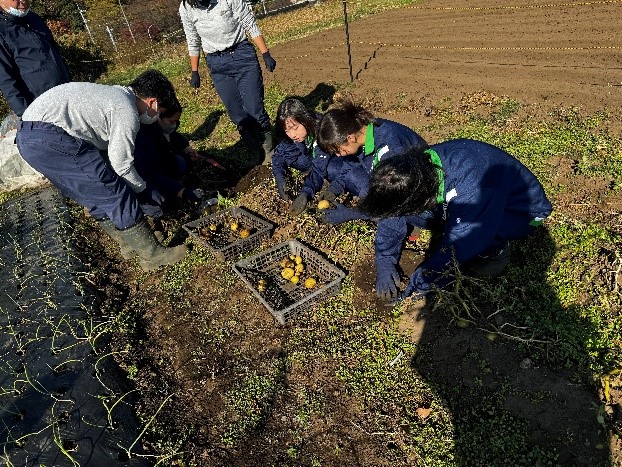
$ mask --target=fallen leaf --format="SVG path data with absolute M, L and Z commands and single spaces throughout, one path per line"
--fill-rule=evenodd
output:
M 417 415 L 423 420 L 427 418 L 430 414 L 432 410 L 433 409 L 429 408 L 419 407 L 421 408 L 417 408 L 416 411 Z

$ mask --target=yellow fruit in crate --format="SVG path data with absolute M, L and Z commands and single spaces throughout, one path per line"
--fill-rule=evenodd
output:
M 317 207 L 318 209 L 323 210 L 328 209 L 330 206 L 330 202 L 327 200 L 322 200 L 318 202 Z
M 303 260 L 301 256 L 297 255 L 294 260 L 295 264 L 302 264 L 303 262 Z
M 288 267 L 282 270 L 281 274 L 284 279 L 288 280 L 294 277 L 295 273 L 294 269 Z
M 239 224 L 236 220 L 232 220 L 230 223 L 230 228 L 232 231 L 236 231 L 238 229 L 239 225 Z
M 295 271 L 298 273 L 303 272 L 305 269 L 304 264 L 300 263 L 297 263 L 295 267 Z
M 299 283 L 299 279 L 300 280 L 299 276 L 295 275 L 294 276 L 290 278 L 290 281 L 295 284 Z
M 212 231 L 214 231 L 218 230 L 218 225 L 214 223 L 213 223 L 209 225 L 209 229 Z
M 245 239 L 243 238 L 248 238 L 250 235 L 250 229 L 246 228 L 244 229 L 242 229 L 239 233 L 240 238 Z
M 309 277 L 304 281 L 304 285 L 307 289 L 311 289 L 315 287 L 317 282 L 315 278 L 311 277 Z
M 293 261 L 293 259 L 294 261 L 296 256 L 292 254 L 290 256 L 289 254 L 289 259 Z

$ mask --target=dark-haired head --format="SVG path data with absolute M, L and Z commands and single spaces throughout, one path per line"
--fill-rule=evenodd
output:
M 368 192 L 357 208 L 372 217 L 394 217 L 420 213 L 433 208 L 436 204 L 439 182 L 437 167 L 432 163 L 428 154 L 422 149 L 411 149 L 403 154 L 381 161 L 377 168 L 373 171 Z
M 373 114 L 350 100 L 344 100 L 335 107 L 327 111 L 322 118 L 318 126 L 317 137 L 318 144 L 323 151 L 333 154 L 340 154 L 340 147 L 348 143 L 348 137 L 359 133 L 362 129 L 375 120 Z
M 182 112 L 182 108 L 181 105 L 175 96 L 175 99 L 171 101 L 171 105 L 166 107 L 164 111 L 160 113 L 160 118 L 169 118 L 175 115 L 175 117 L 178 113 L 180 116 Z
M 129 84 L 136 96 L 141 99 L 146 99 L 153 98 L 157 99 L 158 107 L 162 110 L 177 106 L 180 108 L 173 86 L 169 80 L 160 72 L 150 68 L 142 73 Z
M 286 128 L 288 119 L 293 120 L 304 127 L 308 135 L 315 137 L 318 118 L 317 113 L 307 108 L 301 99 L 297 97 L 289 97 L 282 101 L 278 108 L 276 118 L 275 131 L 276 137 L 280 140 L 286 138 Z

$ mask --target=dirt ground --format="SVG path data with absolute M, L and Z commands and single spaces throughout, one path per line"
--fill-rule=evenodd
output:
M 622 65 L 619 26 L 622 1 L 569 3 L 561 0 L 517 0 L 501 7 L 497 1 L 432 0 L 351 23 L 353 94 L 379 104 L 383 114 L 413 127 L 429 124 L 431 112 L 448 100 L 459 102 L 464 96 L 483 91 L 512 98 L 546 112 L 552 105 L 577 106 L 587 112 L 610 110 L 619 129 L 622 98 Z M 219 427 L 231 421 L 232 415 L 223 414 L 222 390 L 232 385 L 230 362 L 244 358 L 249 368 L 263 368 L 279 362 L 292 329 L 276 326 L 270 314 L 238 284 L 227 282 L 228 265 L 216 263 L 198 268 L 190 279 L 192 290 L 168 300 L 159 296 L 156 276 L 141 284 L 137 290 L 117 292 L 147 311 L 140 318 L 141 345 L 135 352 L 143 366 L 135 379 L 145 399 L 161 400 L 161 393 L 176 392 L 161 416 L 197 465 L 312 465 L 315 452 L 325 465 L 418 465 L 416 460 L 395 462 L 395 446 L 357 428 L 365 423 L 366 413 L 346 395 L 329 364 L 290 368 L 287 378 L 290 393 L 299 388 L 324 394 L 323 416 L 314 421 L 299 458 L 293 462 L 285 452 L 294 443 L 296 421 L 286 398 L 274 401 L 272 416 L 263 424 L 261 433 L 246 438 L 244 446 L 234 451 L 218 445 Z M 465 393 L 476 384 L 484 385 L 493 393 L 508 382 L 519 390 L 506 409 L 531 421 L 532 441 L 559 451 L 561 465 L 607 465 L 609 457 L 617 460 L 620 446 L 610 442 L 595 417 L 600 397 L 591 386 L 568 380 L 567 375 L 536 365 L 513 344 L 487 341 L 474 329 L 461 332 L 450 326 L 447 317 L 431 316 L 425 308 L 415 308 L 404 315 L 399 327 L 425 350 L 423 359 L 411 362 L 414 368 L 439 387 L 462 388 Z M 344 30 L 340 28 L 270 48 L 278 63 L 275 74 L 265 77 L 295 94 L 304 95 L 350 80 Z M 565 204 L 585 204 L 584 216 L 597 204 L 603 221 L 612 224 L 619 213 L 619 200 L 600 197 L 606 189 L 585 184 L 572 191 Z M 377 308 L 379 314 L 385 313 L 370 292 L 375 274 L 371 250 L 352 269 L 355 307 Z M 285 212 L 286 204 L 271 198 L 255 201 L 255 209 L 266 217 L 279 218 Z M 217 323 L 226 335 L 216 354 L 201 354 L 201 349 L 220 341 L 197 323 Z M 240 193 L 266 182 L 269 172 L 254 171 L 233 189 Z M 468 360 L 475 354 L 483 356 L 491 369 L 484 381 L 479 381 L 478 362 Z M 405 253 L 402 263 L 406 275 L 422 257 L 416 250 Z M 296 223 L 276 228 L 274 243 L 295 235 Z M 461 417 L 468 418 L 467 409 L 449 398 L 459 431 Z M 571 168 L 560 162 L 559 178 L 568 177 Z M 537 394 L 548 394 L 548 399 L 537 405 L 530 403 Z M 224 294 L 205 294 L 200 292 L 224 286 Z M 144 401 L 142 410 L 149 414 L 158 408 Z M 552 441 L 561 437 L 568 441 L 563 446 Z
M 512 2 L 499 2 L 491 0 L 429 0 L 350 23 L 349 27 L 352 61 L 352 73 L 357 95 L 374 97 L 395 106 L 396 119 L 408 125 L 418 126 L 426 123 L 426 112 L 447 98 L 457 102 L 462 96 L 481 91 L 511 97 L 525 104 L 579 106 L 589 113 L 606 109 L 616 113 L 622 106 L 622 62 L 620 56 L 619 18 L 622 6 L 619 1 L 569 2 L 562 0 L 516 0 Z M 300 87 L 312 89 L 319 83 L 344 83 L 350 80 L 345 30 L 339 28 L 271 47 L 278 64 L 273 75 L 266 77 L 287 84 L 302 83 Z

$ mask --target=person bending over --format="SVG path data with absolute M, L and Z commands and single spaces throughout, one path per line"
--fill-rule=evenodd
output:
M 303 186 L 300 192 L 293 202 L 291 209 L 292 214 L 299 215 L 306 209 L 307 204 L 323 186 L 324 180 L 333 180 L 340 172 L 342 160 L 338 158 L 325 153 L 317 145 L 315 138 L 317 125 L 321 115 L 307 108 L 301 100 L 293 96 L 284 100 L 279 106 L 276 119 L 276 134 L 278 142 L 272 160 L 272 170 L 280 197 L 285 200 L 289 200 L 286 184 L 286 176 L 290 167 L 303 172 L 308 172 L 304 179 Z
M 161 112 L 174 105 L 177 100 L 172 84 L 157 70 L 146 70 L 127 86 L 75 82 L 59 85 L 47 91 L 34 100 L 24 113 L 16 138 L 21 155 L 32 167 L 42 173 L 66 196 L 87 208 L 103 229 L 120 245 L 122 254 L 126 259 L 138 253 L 142 269 L 149 270 L 181 260 L 186 252 L 186 245 L 180 245 L 173 248 L 165 248 L 158 242 L 146 224 L 140 204 L 162 205 L 163 196 L 139 175 L 134 166 L 134 143 L 140 124 L 156 123 Z
M 409 216 L 428 212 L 430 220 L 441 221 L 443 226 L 441 243 L 431 256 L 416 269 L 401 297 L 425 295 L 433 286 L 442 287 L 453 280 L 448 273 L 454 257 L 460 267 L 475 275 L 495 276 L 501 273 L 510 261 L 509 241 L 525 237 L 551 213 L 552 207 L 542 186 L 533 173 L 520 162 L 502 149 L 480 141 L 464 139 L 443 142 L 426 148 L 412 149 L 390 159 L 380 162 L 371 177 L 369 191 L 359 205 L 360 210 L 370 216 L 394 219 L 393 229 L 385 229 L 382 234 L 385 254 L 375 258 L 378 274 L 385 276 L 384 281 L 394 283 L 388 290 L 376 291 L 385 299 L 397 298 L 399 275 L 393 275 L 405 236 Z

